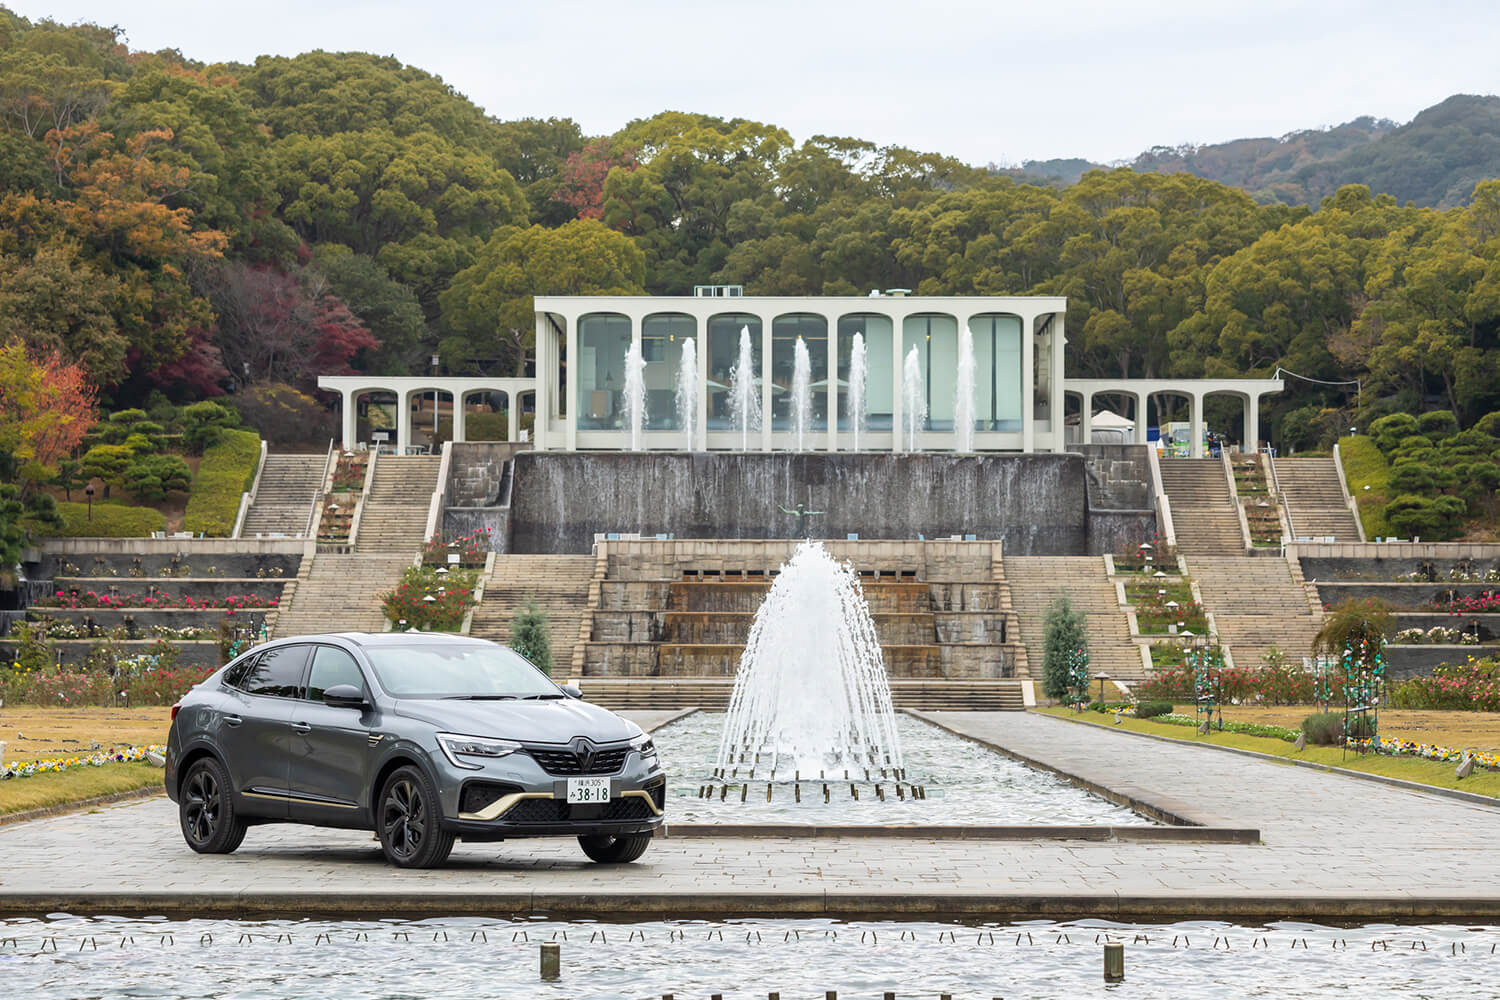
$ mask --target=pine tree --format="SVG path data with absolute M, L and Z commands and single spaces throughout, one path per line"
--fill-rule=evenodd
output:
M 1049 608 L 1045 619 L 1044 632 L 1043 693 L 1052 700 L 1062 701 L 1068 696 L 1070 680 L 1070 660 L 1080 650 L 1087 656 L 1087 641 L 1084 615 L 1073 608 L 1066 597 L 1060 597 Z
M 525 657 L 545 673 L 550 675 L 552 670 L 552 659 L 550 645 L 550 628 L 546 613 L 540 610 L 534 599 L 528 599 L 523 608 L 517 612 L 511 624 L 511 648 Z

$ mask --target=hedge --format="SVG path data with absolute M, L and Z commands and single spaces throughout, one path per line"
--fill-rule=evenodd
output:
M 58 501 L 55 508 L 64 521 L 62 528 L 39 530 L 39 534 L 66 537 L 150 537 L 153 532 L 164 531 L 166 517 L 159 511 L 150 507 L 129 506 L 110 502 L 95 501 L 90 515 L 88 504 Z
M 241 495 L 249 489 L 253 482 L 259 458 L 260 436 L 252 431 L 225 429 L 218 443 L 206 449 L 191 487 L 184 523 L 185 530 L 213 537 L 225 537 L 231 534 L 238 512 Z
M 1339 439 L 1339 452 L 1350 494 L 1355 499 L 1366 538 L 1372 541 L 1378 537 L 1391 537 L 1396 533 L 1385 520 L 1384 511 L 1391 498 L 1388 493 L 1390 469 L 1387 461 L 1371 438 L 1363 436 L 1352 436 Z

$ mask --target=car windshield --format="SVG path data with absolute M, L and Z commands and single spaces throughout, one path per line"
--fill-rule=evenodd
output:
M 495 645 L 426 643 L 367 648 L 366 652 L 380 686 L 392 696 L 403 698 L 544 698 L 563 697 L 558 688 L 531 663 L 510 649 Z

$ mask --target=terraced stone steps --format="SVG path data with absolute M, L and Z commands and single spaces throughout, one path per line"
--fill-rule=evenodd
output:
M 1222 460 L 1217 458 L 1207 459 L 1164 458 L 1160 463 L 1162 484 L 1170 503 L 1177 547 L 1180 554 L 1214 556 L 1243 554 L 1246 544 L 1241 529 L 1235 500 L 1225 476 Z
M 320 554 L 304 562 L 294 587 L 288 587 L 289 595 L 271 627 L 276 638 L 306 634 L 347 631 L 380 632 L 385 630 L 385 620 L 379 597 L 380 593 L 395 587 L 403 570 L 412 564 L 412 556 L 356 554 Z
M 428 516 L 441 462 L 441 456 L 404 456 L 382 455 L 377 458 L 371 487 L 363 501 L 355 547 L 356 553 L 364 554 L 401 552 L 411 556 L 423 545 Z
M 499 554 L 486 584 L 483 600 L 475 611 L 471 626 L 471 635 L 503 643 L 509 643 L 511 622 L 529 598 L 535 599 L 539 608 L 548 615 L 554 676 L 570 675 L 581 626 L 588 610 L 590 585 L 593 581 L 596 561 L 592 555 L 533 555 Z
M 1294 664 L 1312 653 L 1313 641 L 1322 624 L 1321 609 L 1311 597 L 1297 565 L 1284 559 L 1263 557 L 1198 557 L 1187 557 L 1188 571 L 1198 583 L 1205 609 L 1213 615 L 1221 645 L 1228 646 L 1237 667 L 1259 667 L 1266 652 L 1273 644 Z
M 321 495 L 327 456 L 322 454 L 267 454 L 255 498 L 248 511 L 239 537 L 250 538 L 279 534 L 294 537 L 304 537 L 313 511 Z
M 1296 537 L 1313 538 L 1331 538 L 1338 542 L 1360 542 L 1358 526 L 1349 507 L 1332 457 L 1312 457 L 1308 458 L 1273 458 L 1275 471 Z
M 1041 679 L 1044 656 L 1045 620 L 1048 608 L 1060 596 L 1066 596 L 1074 607 L 1085 614 L 1092 674 L 1107 673 L 1114 679 L 1143 680 L 1145 673 L 1139 648 L 1130 636 L 1128 619 L 1118 603 L 1116 590 L 1108 577 L 1103 557 L 1005 556 L 1004 570 L 1023 641 L 1026 645 L 1032 678 Z

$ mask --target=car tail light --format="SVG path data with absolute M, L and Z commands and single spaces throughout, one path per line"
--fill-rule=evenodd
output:
M 171 708 L 171 721 L 175 721 L 180 710 L 181 706 L 180 702 L 175 704 Z

